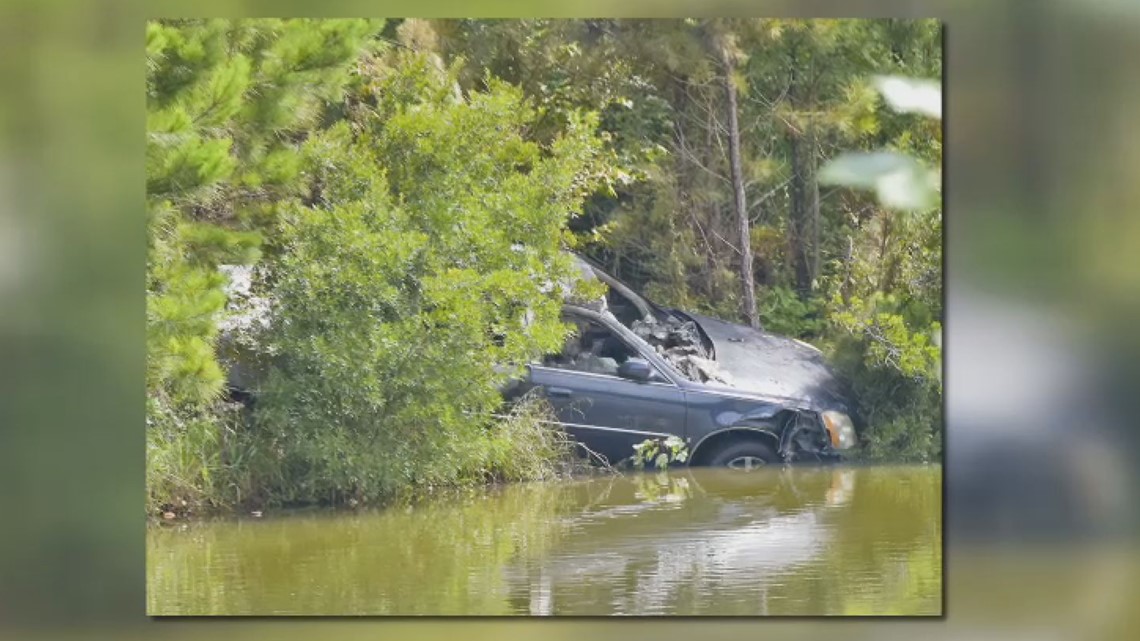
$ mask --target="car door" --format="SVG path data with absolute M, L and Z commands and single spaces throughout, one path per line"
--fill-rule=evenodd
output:
M 684 439 L 686 413 L 684 392 L 647 358 L 641 347 L 599 319 L 570 313 L 564 319 L 577 328 L 560 354 L 548 356 L 542 364 L 531 365 L 529 378 L 531 385 L 546 396 L 563 426 L 576 440 L 613 463 L 632 455 L 634 445 L 648 438 L 675 435 Z M 616 370 L 624 360 L 635 357 L 649 360 L 655 375 L 648 381 L 637 381 L 619 377 Z

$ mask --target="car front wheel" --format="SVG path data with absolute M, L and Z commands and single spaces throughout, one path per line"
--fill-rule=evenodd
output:
M 752 440 L 747 440 L 730 444 L 713 456 L 709 462 L 710 466 L 723 467 L 746 471 L 772 465 L 778 465 L 781 461 L 773 449 L 765 443 Z

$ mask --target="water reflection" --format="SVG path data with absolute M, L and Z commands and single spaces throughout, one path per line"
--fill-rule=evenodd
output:
M 415 507 L 348 514 L 315 512 L 255 520 L 221 521 L 151 528 L 148 534 L 148 611 L 152 614 L 385 614 L 686 615 L 939 614 L 941 610 L 941 469 L 936 467 L 768 469 L 747 473 L 700 469 L 555 484 L 521 485 L 429 502 Z

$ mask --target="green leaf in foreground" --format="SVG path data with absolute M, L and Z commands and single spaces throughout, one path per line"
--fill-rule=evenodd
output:
M 821 183 L 875 190 L 879 200 L 883 205 L 897 209 L 912 210 L 927 209 L 935 204 L 937 195 L 935 175 L 911 157 L 896 152 L 880 151 L 867 153 L 844 153 L 831 160 L 821 169 L 819 177 Z
M 874 81 L 875 86 L 893 111 L 900 113 L 918 113 L 931 117 L 941 119 L 942 115 L 942 96 L 941 85 L 937 81 L 925 80 L 895 76 L 875 76 Z

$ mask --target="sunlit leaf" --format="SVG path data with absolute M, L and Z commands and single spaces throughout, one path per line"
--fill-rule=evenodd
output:
M 875 190 L 879 201 L 887 207 L 909 210 L 927 209 L 936 202 L 936 191 L 930 172 L 914 159 L 908 156 L 893 152 L 882 151 L 867 153 L 844 153 L 829 162 L 820 170 L 820 183 Z
M 907 113 L 919 113 L 932 117 L 942 119 L 942 96 L 941 85 L 936 81 L 907 78 L 895 76 L 875 76 L 874 81 L 875 85 L 891 108 L 896 112 Z
M 842 154 L 831 160 L 821 169 L 819 177 L 821 182 L 851 187 L 874 188 L 881 176 L 900 171 L 905 171 L 916 162 L 905 155 L 891 152 L 853 153 Z

